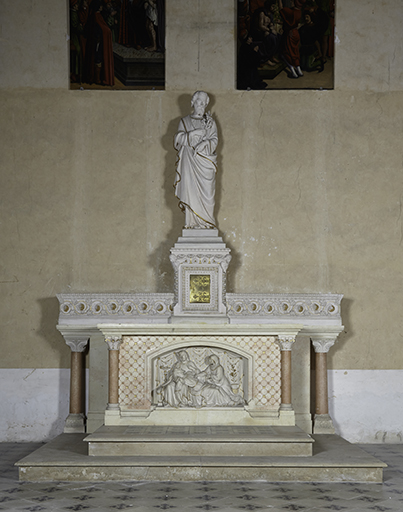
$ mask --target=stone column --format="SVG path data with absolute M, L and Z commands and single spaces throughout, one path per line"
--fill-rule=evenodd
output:
M 315 409 L 313 433 L 322 434 L 334 434 L 335 431 L 333 423 L 328 411 L 328 391 L 327 368 L 327 354 L 329 350 L 334 344 L 337 337 L 333 334 L 324 334 L 316 336 L 311 336 L 312 343 L 315 351 Z
M 122 336 L 106 336 L 105 341 L 107 344 L 109 353 L 108 362 L 108 400 L 107 411 L 113 414 L 115 410 L 118 414 L 120 413 L 119 404 L 119 351 L 122 340 Z
M 66 343 L 71 349 L 70 391 L 70 400 L 69 415 L 66 420 L 65 424 L 64 433 L 82 433 L 86 431 L 85 405 L 84 388 L 85 373 L 84 362 L 84 352 L 86 349 L 89 338 L 88 335 L 65 335 L 64 336 Z
M 285 335 L 278 335 L 277 342 L 281 351 L 281 399 L 280 412 L 292 412 L 294 415 L 294 410 L 292 404 L 292 398 L 291 389 L 292 381 L 291 358 L 291 351 L 293 343 L 295 343 L 295 336 Z

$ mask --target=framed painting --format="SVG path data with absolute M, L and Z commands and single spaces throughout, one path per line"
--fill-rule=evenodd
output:
M 335 0 L 238 0 L 237 11 L 238 32 L 237 75 L 237 88 L 241 90 L 256 89 L 334 89 L 334 46 L 335 24 Z
M 69 0 L 70 23 L 70 89 L 163 89 L 165 84 L 165 0 Z

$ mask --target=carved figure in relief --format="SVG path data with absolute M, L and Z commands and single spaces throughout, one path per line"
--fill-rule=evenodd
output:
M 222 364 L 221 366 L 219 356 L 213 354 L 206 358 L 207 367 L 204 371 L 205 380 L 201 392 L 202 401 L 211 406 L 231 406 L 242 405 L 245 403 L 242 396 L 233 392 L 230 382 L 226 376 Z
M 204 228 L 215 228 L 214 210 L 215 200 L 215 187 L 217 167 L 216 163 L 217 157 L 215 153 L 218 141 L 216 124 L 209 112 L 205 112 L 210 97 L 204 91 L 196 91 L 192 97 L 191 104 L 193 113 L 181 119 L 177 132 L 174 138 L 174 147 L 178 151 L 176 167 L 176 179 L 174 184 L 175 194 L 179 201 L 179 207 L 185 214 L 185 228 L 199 229 Z
M 194 362 L 190 360 L 189 355 L 186 350 L 180 350 L 176 355 L 177 360 L 170 369 L 167 374 L 165 382 L 156 389 L 163 397 L 163 405 L 168 405 L 175 408 L 182 407 L 230 407 L 243 405 L 245 402 L 242 396 L 233 392 L 230 382 L 226 376 L 218 356 L 213 354 L 207 357 L 205 361 L 208 366 L 201 372 Z
M 175 354 L 177 359 L 177 361 L 168 372 L 166 381 L 160 386 L 164 399 L 164 403 L 174 407 L 193 406 L 193 395 L 190 391 L 197 386 L 198 382 L 197 376 L 200 372 L 196 365 L 190 359 L 189 355 L 185 349 Z

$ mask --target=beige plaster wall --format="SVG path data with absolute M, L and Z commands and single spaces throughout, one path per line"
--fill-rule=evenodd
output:
M 180 232 L 183 220 L 172 194 L 175 160 L 172 139 L 180 117 L 188 113 L 191 93 L 199 87 L 211 93 L 211 108 L 220 132 L 217 216 L 220 229 L 233 254 L 229 278 L 229 292 L 343 292 L 342 315 L 347 330 L 329 356 L 330 369 L 397 369 L 402 367 L 403 234 L 402 215 L 403 185 L 401 136 L 403 99 L 401 23 L 403 7 L 400 1 L 338 0 L 337 9 L 336 87 L 334 91 L 292 91 L 238 92 L 234 90 L 235 2 L 167 0 L 167 91 L 132 92 L 74 91 L 67 90 L 67 8 L 65 2 L 18 0 L 0 4 L 0 121 L 1 136 L 0 210 L 0 288 L 1 366 L 5 368 L 69 367 L 69 351 L 55 327 L 58 314 L 56 292 L 126 291 L 143 292 L 171 291 L 173 282 L 168 253 Z

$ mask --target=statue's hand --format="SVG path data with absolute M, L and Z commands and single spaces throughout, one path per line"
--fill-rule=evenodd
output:
M 191 132 L 193 136 L 204 137 L 206 134 L 206 130 L 202 128 L 197 128 L 199 129 L 196 129 Z

